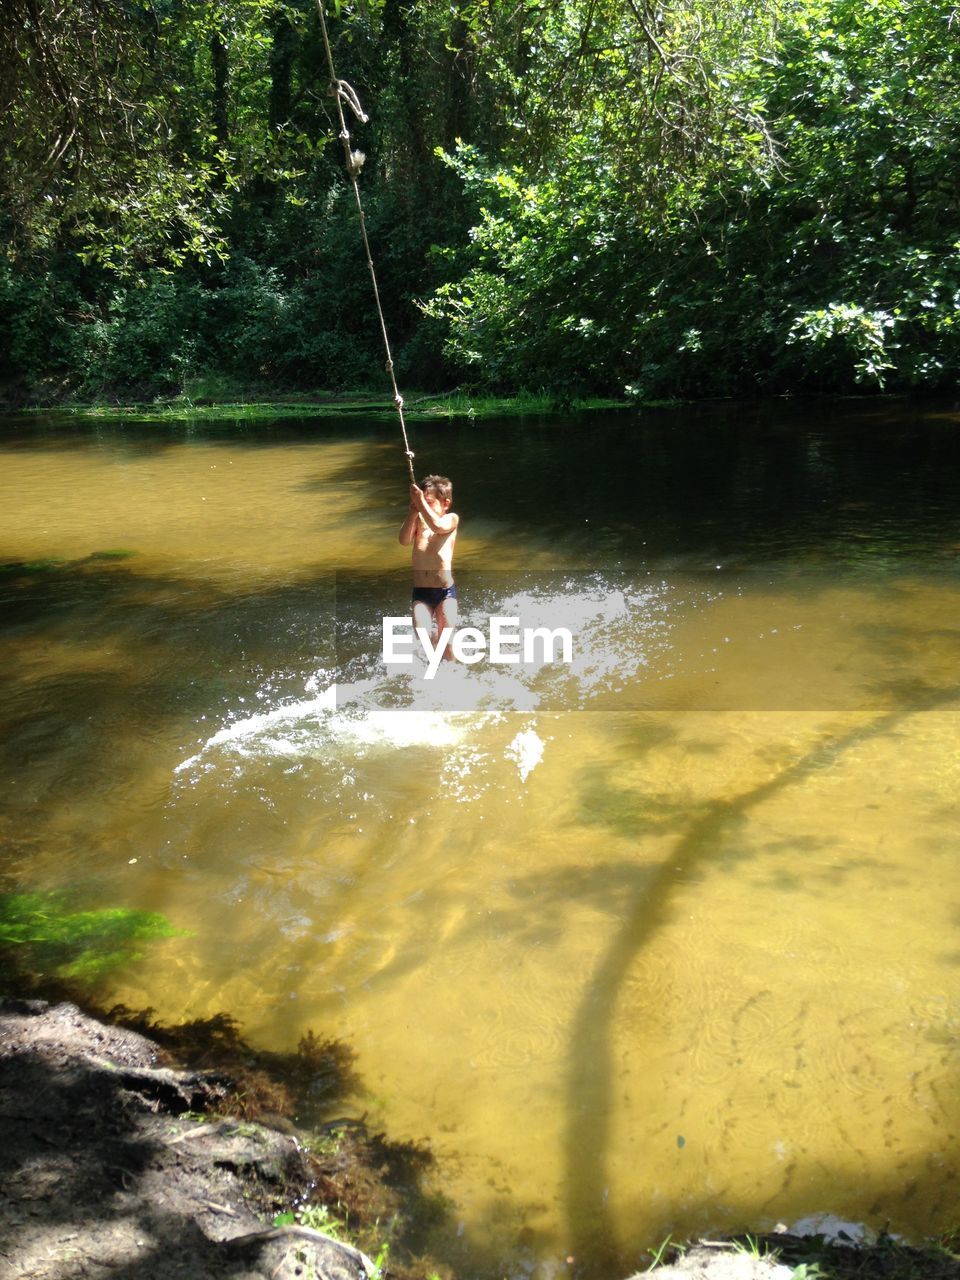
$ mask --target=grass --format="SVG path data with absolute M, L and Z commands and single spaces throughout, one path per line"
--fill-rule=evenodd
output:
M 451 418 L 517 417 L 575 412 L 623 409 L 629 407 L 625 400 L 596 398 L 574 399 L 566 404 L 545 391 L 535 392 L 522 392 L 506 397 L 480 396 L 459 392 L 430 398 L 434 402 L 420 411 L 417 406 L 419 402 L 413 401 L 411 415 L 414 419 Z
M 307 1206 L 297 1211 L 295 1216 L 300 1225 L 322 1232 L 332 1239 L 346 1242 L 344 1224 L 334 1217 L 326 1206 L 322 1204 Z
M 374 419 L 394 417 L 396 410 L 392 400 L 382 389 L 372 391 L 361 389 L 347 393 L 286 393 L 275 397 L 258 393 L 245 394 L 225 379 L 211 378 L 190 380 L 180 395 L 147 403 L 95 403 L 87 405 L 66 405 L 60 410 L 81 419 L 111 419 L 134 423 L 161 423 L 171 421 L 245 422 L 303 418 L 336 418 L 359 414 Z M 538 416 L 625 409 L 631 406 L 624 400 L 598 398 L 563 401 L 545 391 L 533 392 L 521 391 L 511 396 L 488 396 L 461 390 L 446 393 L 430 394 L 414 390 L 404 394 L 405 416 L 410 422 Z M 49 409 L 39 409 L 32 412 L 47 413 Z
M 673 1243 L 672 1235 L 668 1234 L 662 1242 L 655 1249 L 651 1251 L 651 1261 L 648 1270 L 653 1270 L 661 1265 L 669 1252 L 677 1252 L 678 1246 Z
M 302 1145 L 313 1155 L 322 1159 L 332 1158 L 339 1154 L 341 1143 L 340 1139 L 337 1135 L 321 1133 L 320 1134 L 308 1133 L 301 1136 Z
M 66 412 L 79 419 L 112 420 L 140 424 L 175 422 L 225 422 L 230 423 L 275 421 L 285 419 L 338 418 L 360 412 L 376 417 L 385 416 L 394 411 L 390 404 L 374 398 L 366 401 L 355 398 L 326 403 L 291 400 L 273 401 L 227 402 L 208 405 L 198 405 L 179 397 L 174 399 L 150 404 L 77 406 L 68 408 Z
M 346 1244 L 352 1244 L 346 1233 L 346 1225 L 334 1216 L 326 1205 L 316 1204 L 276 1215 L 273 1221 L 273 1226 L 299 1225 L 322 1233 L 332 1240 Z M 374 1268 L 369 1280 L 382 1280 L 389 1251 L 389 1244 L 384 1242 L 380 1247 L 374 1262 Z
M 773 1259 L 777 1257 L 776 1253 L 761 1245 L 757 1237 L 747 1233 L 742 1237 L 731 1241 L 731 1246 L 735 1252 L 745 1254 L 756 1260 Z

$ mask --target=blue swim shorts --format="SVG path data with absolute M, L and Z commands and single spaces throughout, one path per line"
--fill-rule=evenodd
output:
M 448 599 L 457 599 L 457 593 L 455 583 L 445 587 L 414 587 L 412 591 L 412 602 L 422 602 L 434 609 Z

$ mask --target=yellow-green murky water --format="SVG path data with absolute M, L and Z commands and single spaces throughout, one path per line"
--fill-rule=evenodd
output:
M 397 1138 L 429 1138 L 454 1215 L 431 1243 L 467 1273 L 514 1273 L 606 1256 L 627 1267 L 667 1234 L 788 1222 L 821 1211 L 920 1236 L 956 1225 L 960 1111 L 960 824 L 960 588 L 952 421 L 734 427 L 638 431 L 612 422 L 586 470 L 582 437 L 515 425 L 427 434 L 430 467 L 450 470 L 458 486 L 463 608 L 476 611 L 523 589 L 570 607 L 583 660 L 574 680 L 518 708 L 491 683 L 484 707 L 385 711 L 367 696 L 336 713 L 323 698 L 335 679 L 330 607 L 334 582 L 377 570 L 387 613 L 405 610 L 407 569 L 396 535 L 406 504 L 394 441 L 372 426 L 186 433 L 11 426 L 0 446 L 0 561 L 29 562 L 3 582 L 2 689 L 10 724 L 2 747 L 7 879 L 32 890 L 72 886 L 86 902 L 161 910 L 185 935 L 153 945 L 101 993 L 170 1021 L 229 1011 L 254 1043 L 292 1049 L 308 1028 L 350 1041 L 366 1091 L 357 1103 Z

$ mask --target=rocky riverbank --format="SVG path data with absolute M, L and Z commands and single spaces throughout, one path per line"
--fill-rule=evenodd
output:
M 648 1276 L 658 1280 L 959 1280 L 960 1260 L 944 1249 L 916 1249 L 890 1239 L 867 1245 L 840 1241 L 819 1236 L 799 1236 L 775 1232 L 771 1235 L 758 1234 L 676 1247 L 672 1261 L 629 1278 L 635 1280 Z
M 235 1069 L 177 1069 L 161 1045 L 138 1031 L 94 1020 L 72 1004 L 25 1000 L 0 1003 L 0 1113 L 5 1137 L 0 1152 L 0 1280 L 76 1280 L 80 1277 L 128 1280 L 302 1280 L 317 1274 L 333 1280 L 372 1280 L 379 1268 L 366 1253 L 292 1220 L 293 1207 L 334 1202 L 363 1238 L 364 1222 L 391 1213 L 396 1222 L 402 1193 L 390 1186 L 389 1170 L 401 1176 L 412 1154 L 365 1133 L 361 1124 L 312 1150 L 294 1135 L 246 1117 L 250 1110 L 284 1095 L 285 1083 L 249 1061 L 243 1082 Z M 409 1278 L 425 1274 L 427 1266 L 391 1261 L 390 1275 Z M 291 1127 L 277 1115 L 273 1125 Z

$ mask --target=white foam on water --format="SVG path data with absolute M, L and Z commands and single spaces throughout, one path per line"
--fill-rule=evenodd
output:
M 199 751 L 176 766 L 174 772 L 179 773 L 199 762 L 204 753 L 216 747 L 226 745 L 238 745 L 280 725 L 298 722 L 308 717 L 319 716 L 334 709 L 336 704 L 336 686 L 331 686 L 313 699 L 284 704 L 270 710 L 232 722 L 222 727 L 202 744 Z
M 662 648 L 669 610 L 662 584 L 640 584 L 629 590 L 613 587 L 599 574 L 589 579 L 578 576 L 551 588 L 520 591 L 495 602 L 497 614 L 519 617 L 521 627 L 569 630 L 573 638 L 573 654 L 571 663 L 541 662 L 523 666 L 527 679 L 563 680 L 564 701 L 574 708 L 587 705 L 601 694 L 618 690 L 638 677 L 650 663 L 651 653 Z
M 415 708 L 352 710 L 349 703 L 344 706 L 343 694 L 335 683 L 311 699 L 291 702 L 224 725 L 203 743 L 198 751 L 175 767 L 174 772 L 180 773 L 197 764 L 204 755 L 218 748 L 232 749 L 241 753 L 255 751 L 259 754 L 290 755 L 305 753 L 304 747 L 326 743 L 346 743 L 361 747 L 405 748 L 417 745 L 440 748 L 458 743 L 464 735 L 463 717 Z M 355 695 L 361 687 L 357 685 L 350 688 Z
M 454 722 L 454 718 L 440 713 L 409 709 L 370 711 L 357 720 L 336 716 L 330 725 L 334 735 L 341 739 L 348 738 L 358 743 L 381 744 L 399 748 L 417 746 L 437 748 L 457 744 L 466 732 L 465 727 Z
M 505 755 L 516 762 L 521 781 L 525 783 L 530 773 L 535 769 L 542 759 L 544 752 L 545 744 L 533 729 L 527 729 L 518 733 L 506 749 Z

